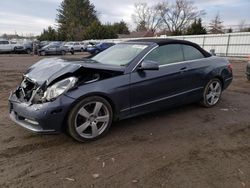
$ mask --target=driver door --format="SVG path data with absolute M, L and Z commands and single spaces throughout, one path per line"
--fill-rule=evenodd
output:
M 180 44 L 168 44 L 157 48 L 147 55 L 144 60 L 148 60 L 156 62 L 159 64 L 159 70 L 136 70 L 131 73 L 130 96 L 130 102 L 131 106 L 130 111 L 133 114 L 139 114 L 143 113 L 164 107 L 169 106 L 175 105 L 183 102 L 184 98 L 183 99 L 183 95 L 187 88 L 186 85 L 186 72 L 188 69 L 188 64 L 184 63 L 183 51 Z

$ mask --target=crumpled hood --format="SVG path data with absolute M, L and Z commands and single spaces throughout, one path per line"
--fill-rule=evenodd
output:
M 123 72 L 124 68 L 120 67 L 116 67 L 97 63 L 90 59 L 73 59 L 51 58 L 47 58 L 40 61 L 33 65 L 25 72 L 24 76 L 27 77 L 40 85 L 44 84 L 46 82 L 48 86 L 51 82 L 57 78 L 66 74 L 74 73 L 76 71 L 81 68 L 101 69 L 105 70 L 109 70 Z

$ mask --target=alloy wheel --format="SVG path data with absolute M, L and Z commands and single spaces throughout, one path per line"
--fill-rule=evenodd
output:
M 89 102 L 80 108 L 75 118 L 75 129 L 78 134 L 82 137 L 88 139 L 94 138 L 102 134 L 106 129 L 109 124 L 110 118 L 109 110 L 105 104 L 101 102 Z
M 205 95 L 207 103 L 212 106 L 218 103 L 219 100 L 221 95 L 222 90 L 221 83 L 219 81 L 215 80 L 213 81 L 212 81 L 208 87 L 208 89 L 206 95 Z

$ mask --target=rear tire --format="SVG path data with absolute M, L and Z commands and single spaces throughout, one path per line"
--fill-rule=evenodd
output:
M 205 107 L 210 108 L 216 105 L 219 101 L 221 97 L 222 91 L 222 84 L 220 80 L 216 78 L 210 80 L 207 84 L 203 92 L 203 97 L 201 101 L 199 102 Z
M 71 48 L 70 52 L 73 56 L 75 52 L 73 48 Z
M 247 78 L 249 82 L 250 80 L 250 75 L 247 75 Z
M 65 56 L 63 55 L 66 55 L 66 51 L 62 51 L 61 54 L 61 55 Z
M 112 108 L 108 101 L 101 97 L 95 96 L 91 97 L 88 97 L 78 102 L 71 110 L 68 116 L 67 125 L 67 129 L 69 134 L 76 140 L 80 142 L 85 142 L 92 141 L 104 136 L 108 131 L 112 123 L 113 117 L 113 113 Z
M 26 49 L 26 53 L 29 54 L 31 54 L 32 50 L 31 52 L 31 49 L 27 48 L 29 49 Z
M 15 46 L 13 52 L 14 50 L 14 54 L 17 54 L 17 50 Z

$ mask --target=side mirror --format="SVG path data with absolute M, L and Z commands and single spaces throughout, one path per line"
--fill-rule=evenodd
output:
M 138 68 L 138 70 L 159 70 L 159 66 L 157 62 L 148 60 L 144 60 Z

